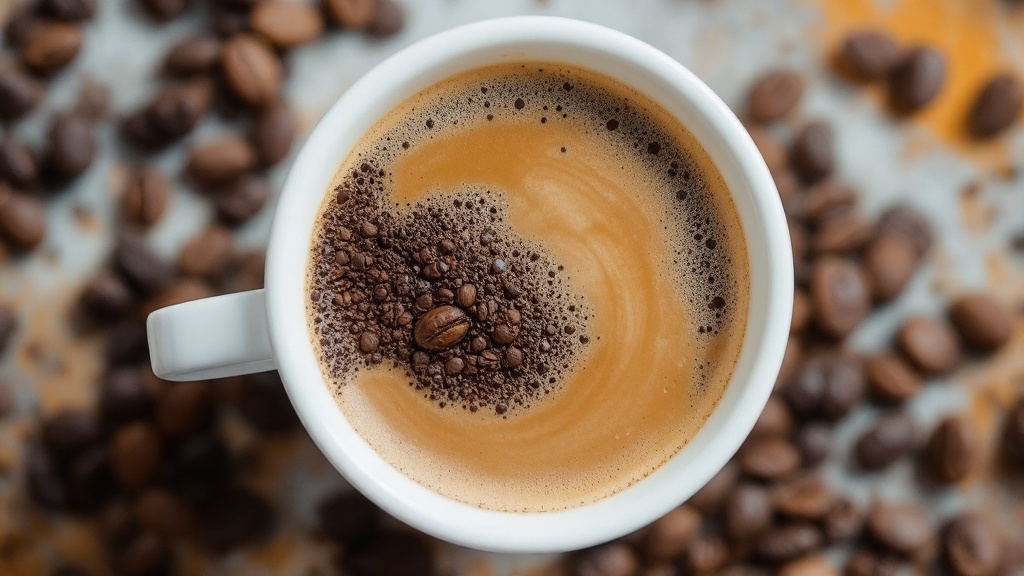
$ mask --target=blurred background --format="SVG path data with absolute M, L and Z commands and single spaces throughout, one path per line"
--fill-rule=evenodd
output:
M 1020 78 L 1024 68 L 1024 2 L 992 0 L 0 0 L 0 533 L 0 575 L 494 575 L 667 576 L 675 574 L 883 575 L 908 573 L 1020 576 L 1024 571 L 1024 198 L 1018 168 L 1024 159 Z M 262 255 L 279 186 L 295 150 L 323 112 L 361 75 L 403 46 L 462 23 L 519 14 L 557 15 L 592 21 L 639 37 L 693 69 L 745 121 L 770 166 L 790 218 L 797 264 L 794 328 L 776 393 L 740 455 L 703 492 L 652 527 L 612 544 L 566 557 L 503 557 L 455 548 L 411 532 L 350 491 L 301 430 L 274 374 L 203 383 L 169 384 L 150 373 L 142 319 L 162 305 L 262 286 Z

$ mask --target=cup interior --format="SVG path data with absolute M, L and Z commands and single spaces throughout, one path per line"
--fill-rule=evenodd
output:
M 273 225 L 266 272 L 268 319 L 275 356 L 289 395 L 306 429 L 329 460 L 355 487 L 393 516 L 420 530 L 458 544 L 491 551 L 543 553 L 579 549 L 618 537 L 648 524 L 691 496 L 727 462 L 748 434 L 772 389 L 787 341 L 793 294 L 792 258 L 787 225 L 770 173 L 740 122 L 711 90 L 675 60 L 639 40 L 597 25 L 550 17 L 520 17 L 487 21 L 447 31 L 403 50 L 360 79 L 326 114 L 304 144 L 287 177 Z M 745 234 L 751 282 L 747 328 L 738 364 L 722 399 L 699 433 L 680 453 L 647 478 L 610 497 L 582 507 L 548 513 L 508 513 L 485 510 L 448 499 L 407 478 L 383 460 L 348 423 L 324 381 L 311 345 L 312 333 L 306 321 L 305 290 L 306 267 L 315 218 L 336 169 L 360 139 L 386 113 L 407 98 L 449 76 L 491 64 L 525 60 L 557 62 L 590 69 L 615 78 L 645 94 L 665 108 L 695 135 L 721 172 L 732 195 Z

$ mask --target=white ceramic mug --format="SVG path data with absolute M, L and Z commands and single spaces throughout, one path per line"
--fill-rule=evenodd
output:
M 592 546 L 639 529 L 683 502 L 710 479 L 738 449 L 758 417 L 773 386 L 787 342 L 793 294 L 793 264 L 787 224 L 773 181 L 761 156 L 742 125 L 720 99 L 688 69 L 648 44 L 613 30 L 580 21 L 546 17 L 516 17 L 476 23 L 442 33 L 410 46 L 382 63 L 351 87 L 322 118 L 300 151 L 284 184 L 269 242 L 265 289 L 204 299 L 165 308 L 149 315 L 148 330 L 153 368 L 158 376 L 171 380 L 204 379 L 278 369 L 300 419 L 317 445 L 349 482 L 387 512 L 417 529 L 457 544 L 500 552 L 557 552 Z M 681 452 L 651 475 L 618 494 L 584 506 L 548 513 L 506 513 L 482 509 L 443 497 L 403 475 L 376 454 L 347 421 L 322 377 L 306 318 L 306 269 L 316 215 L 336 169 L 364 134 L 391 109 L 414 94 L 452 75 L 487 65 L 524 60 L 560 62 L 590 69 L 618 79 L 659 103 L 693 133 L 716 164 L 734 198 L 746 240 L 751 282 L 747 330 L 734 376 L 718 406 L 697 435 Z

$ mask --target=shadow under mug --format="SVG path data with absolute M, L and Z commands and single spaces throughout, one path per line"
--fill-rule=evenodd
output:
M 265 289 L 204 299 L 160 309 L 149 316 L 148 329 L 153 369 L 158 376 L 171 380 L 207 379 L 277 369 L 301 421 L 318 447 L 351 484 L 388 513 L 421 531 L 458 544 L 491 551 L 526 553 L 558 552 L 588 547 L 640 529 L 687 499 L 716 473 L 738 449 L 758 417 L 772 389 L 787 342 L 793 294 L 793 265 L 787 222 L 767 167 L 743 126 L 719 98 L 684 66 L 644 42 L 598 25 L 552 17 L 514 17 L 481 22 L 446 31 L 408 47 L 371 70 L 333 105 L 302 145 L 283 187 L 269 241 Z M 518 61 L 549 61 L 590 69 L 614 78 L 653 99 L 695 135 L 719 169 L 734 200 L 746 241 L 751 283 L 747 328 L 736 370 L 720 402 L 696 436 L 681 451 L 652 474 L 619 493 L 584 506 L 544 513 L 507 513 L 483 509 L 446 498 L 404 476 L 381 458 L 349 424 L 324 380 L 311 343 L 313 335 L 306 321 L 306 269 L 316 215 L 339 165 L 366 132 L 398 103 L 448 77 L 487 65 Z

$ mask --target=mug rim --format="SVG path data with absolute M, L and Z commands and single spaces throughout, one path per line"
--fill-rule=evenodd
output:
M 271 343 L 283 383 L 303 425 L 326 458 L 359 491 L 391 515 L 419 530 L 454 543 L 483 550 L 523 553 L 560 552 L 594 545 L 639 529 L 687 499 L 725 465 L 751 430 L 773 387 L 787 342 L 793 294 L 791 249 L 786 219 L 771 175 L 744 127 L 717 95 L 684 66 L 652 46 L 623 33 L 595 24 L 557 17 L 525 16 L 488 20 L 457 27 L 416 42 L 376 66 L 353 85 L 331 107 L 312 130 L 289 169 L 272 224 L 266 267 L 267 314 Z M 426 87 L 475 65 L 437 76 L 445 64 L 475 51 L 502 49 L 509 51 L 545 43 L 596 52 L 653 75 L 687 101 L 723 143 L 747 187 L 764 234 L 762 239 L 767 278 L 750 277 L 752 306 L 755 284 L 766 292 L 767 304 L 763 326 L 753 327 L 749 312 L 740 356 L 749 362 L 743 383 L 738 381 L 740 360 L 725 393 L 739 394 L 730 412 L 721 415 L 724 396 L 695 437 L 649 477 L 593 503 L 553 512 L 516 513 L 483 509 L 444 497 L 408 478 L 391 466 L 351 427 L 331 393 L 312 348 L 305 301 L 306 268 L 315 218 L 337 168 L 366 130 L 347 138 L 338 127 L 360 122 L 370 127 L 410 93 L 387 105 L 389 92 L 427 77 Z M 637 495 L 642 487 L 695 445 L 702 438 L 700 450 L 686 476 L 669 485 L 663 480 L 655 497 Z M 715 417 L 723 431 L 713 438 L 703 433 Z M 748 352 L 752 334 L 759 337 L 760 347 Z M 752 258 L 751 239 L 744 224 L 744 241 Z M 708 154 L 725 177 L 721 162 L 708 150 Z M 671 110 L 669 114 L 685 126 L 691 126 Z M 353 141 L 347 148 L 337 142 L 346 138 Z M 324 184 L 314 188 L 311 180 Z

